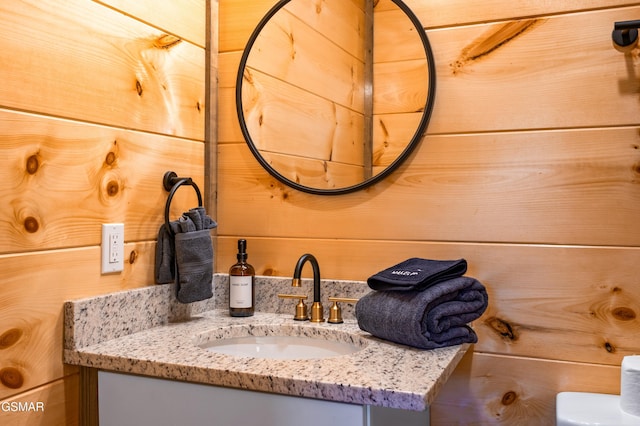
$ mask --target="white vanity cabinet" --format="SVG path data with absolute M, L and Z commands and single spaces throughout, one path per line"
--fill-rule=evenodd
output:
M 429 426 L 429 410 L 420 412 L 378 407 L 366 406 L 236 389 L 103 371 L 98 371 L 99 426 L 176 426 L 206 425 L 219 426 L 356 426 L 418 426 Z

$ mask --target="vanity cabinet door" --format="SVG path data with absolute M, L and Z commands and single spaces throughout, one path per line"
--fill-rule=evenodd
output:
M 132 375 L 98 371 L 99 426 L 176 426 L 201 426 L 205 425 L 218 426 L 376 426 L 429 426 L 429 411 L 419 412 L 351 404 L 244 390 Z
M 99 426 L 176 426 L 206 425 L 219 426 L 249 426 L 253 425 L 268 426 L 355 426 L 365 425 L 365 406 L 355 405 L 236 389 L 100 371 L 98 374 Z

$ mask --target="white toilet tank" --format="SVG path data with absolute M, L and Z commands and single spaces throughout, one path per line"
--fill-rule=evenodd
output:
M 556 426 L 588 426 L 592 425 L 605 426 L 640 426 L 640 417 L 635 416 L 624 413 L 620 408 L 620 395 L 615 395 L 579 392 L 560 392 L 556 398 Z

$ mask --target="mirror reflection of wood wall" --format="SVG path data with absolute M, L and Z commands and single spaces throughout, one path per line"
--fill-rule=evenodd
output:
M 307 187 L 322 189 L 344 188 L 358 184 L 388 167 L 404 150 L 413 137 L 422 116 L 428 89 L 428 67 L 423 45 L 410 19 L 390 0 L 379 1 L 374 8 L 370 0 L 326 0 L 319 4 L 310 0 L 293 0 L 276 13 L 260 32 L 247 59 L 242 88 L 242 105 L 248 132 L 264 160 L 279 173 L 291 181 Z M 369 30 L 372 14 L 375 31 Z

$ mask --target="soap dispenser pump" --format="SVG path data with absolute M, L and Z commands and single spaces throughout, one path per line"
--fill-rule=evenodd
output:
M 246 250 L 247 244 L 245 239 L 239 239 L 238 244 L 237 263 L 232 266 L 229 271 L 229 314 L 234 317 L 245 317 L 254 315 L 255 295 L 254 296 L 255 284 L 255 272 L 253 266 L 246 262 L 248 256 Z

